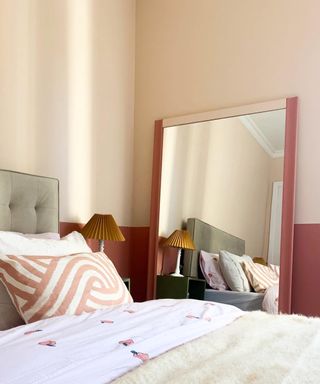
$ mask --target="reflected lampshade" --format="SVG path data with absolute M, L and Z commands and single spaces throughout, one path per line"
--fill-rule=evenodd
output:
M 194 250 L 195 248 L 193 241 L 190 236 L 189 232 L 186 230 L 176 230 L 164 241 L 163 246 L 167 246 L 171 247 Z
M 122 233 L 111 214 L 94 214 L 85 226 L 82 228 L 81 233 L 85 238 L 102 240 L 119 241 L 125 241 L 125 238 Z

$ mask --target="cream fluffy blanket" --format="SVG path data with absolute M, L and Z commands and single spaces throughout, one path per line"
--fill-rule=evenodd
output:
M 302 316 L 270 315 L 260 312 L 253 312 L 245 315 L 224 328 L 181 346 L 145 363 L 117 380 L 116 384 L 144 384 L 171 383 L 196 384 L 201 383 L 238 384 L 242 383 L 251 384 L 315 384 L 320 383 L 320 319 L 308 318 Z

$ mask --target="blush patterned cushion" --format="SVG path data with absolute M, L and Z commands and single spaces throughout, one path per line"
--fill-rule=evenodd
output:
M 228 288 L 227 284 L 221 272 L 219 264 L 219 255 L 206 252 L 201 249 L 199 260 L 201 270 L 205 278 L 208 285 L 217 290 L 227 290 Z
M 1 255 L 0 260 L 0 278 L 7 290 L 15 306 L 22 317 L 28 323 L 50 317 L 62 315 L 76 315 L 86 312 L 91 312 L 101 308 L 133 302 L 132 298 L 110 259 L 104 253 L 81 254 L 62 256 L 17 256 Z
M 250 283 L 255 291 L 256 292 L 265 292 L 267 288 L 271 287 L 279 283 L 279 277 L 276 272 L 269 267 L 256 263 L 250 263 L 246 262 L 243 264 L 243 268 Z

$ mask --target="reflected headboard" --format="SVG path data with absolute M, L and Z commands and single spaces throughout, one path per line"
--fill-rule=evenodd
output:
M 189 218 L 187 221 L 187 229 L 192 238 L 196 248 L 194 251 L 188 250 L 184 250 L 184 262 L 183 273 L 185 276 L 202 277 L 199 268 L 199 252 L 202 250 L 212 253 L 219 253 L 220 250 L 225 250 L 241 256 L 245 253 L 245 241 L 237 237 L 227 233 L 200 220 L 195 218 Z
M 59 183 L 58 179 L 33 175 L 5 170 L 0 170 L 0 231 L 11 231 L 27 233 L 59 232 Z

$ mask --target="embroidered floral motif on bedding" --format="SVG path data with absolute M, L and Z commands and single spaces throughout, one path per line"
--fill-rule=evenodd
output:
M 56 341 L 52 340 L 44 340 L 46 341 L 42 341 L 38 343 L 40 345 L 54 347 L 56 346 Z
M 133 350 L 130 352 L 134 355 L 132 356 L 135 357 L 139 359 L 144 362 L 145 361 L 149 360 L 149 355 L 147 353 L 137 352 Z
M 56 384 L 64 384 L 69 383 L 86 384 L 96 382 L 111 383 L 115 378 L 140 365 L 148 365 L 151 360 L 165 352 L 189 341 L 201 337 L 209 331 L 216 330 L 230 323 L 242 314 L 240 310 L 234 307 L 217 303 L 212 305 L 204 301 L 194 300 L 184 300 L 164 299 L 138 303 L 115 306 L 90 313 L 84 313 L 79 316 L 61 316 L 43 320 L 33 326 L 27 325 L 10 330 L 1 334 L 0 355 L 3 361 L 15 362 L 16 369 L 12 370 L 12 364 L 3 364 L 0 371 L 0 383 L 6 383 L 21 382 L 21 376 L 24 384 L 34 384 L 36 378 L 40 377 L 43 383 L 54 380 Z M 23 333 L 42 329 L 42 332 L 30 334 L 26 337 Z M 185 317 L 189 314 L 200 317 L 200 319 L 189 319 Z M 136 313 L 130 314 L 123 311 L 127 309 L 133 309 Z M 211 322 L 205 321 L 204 316 L 213 317 Z M 114 322 L 102 324 L 101 320 L 111 320 Z M 49 341 L 56 341 L 56 346 Z M 28 378 L 24 375 L 28 371 Z M 130 344 L 131 340 L 135 343 Z
M 127 340 L 123 340 L 119 341 L 119 344 L 121 344 L 125 346 L 128 346 L 135 343 L 134 342 L 132 339 L 125 339 Z
M 24 335 L 29 335 L 35 333 L 43 331 L 41 329 L 37 329 L 35 330 L 31 330 L 24 333 Z

